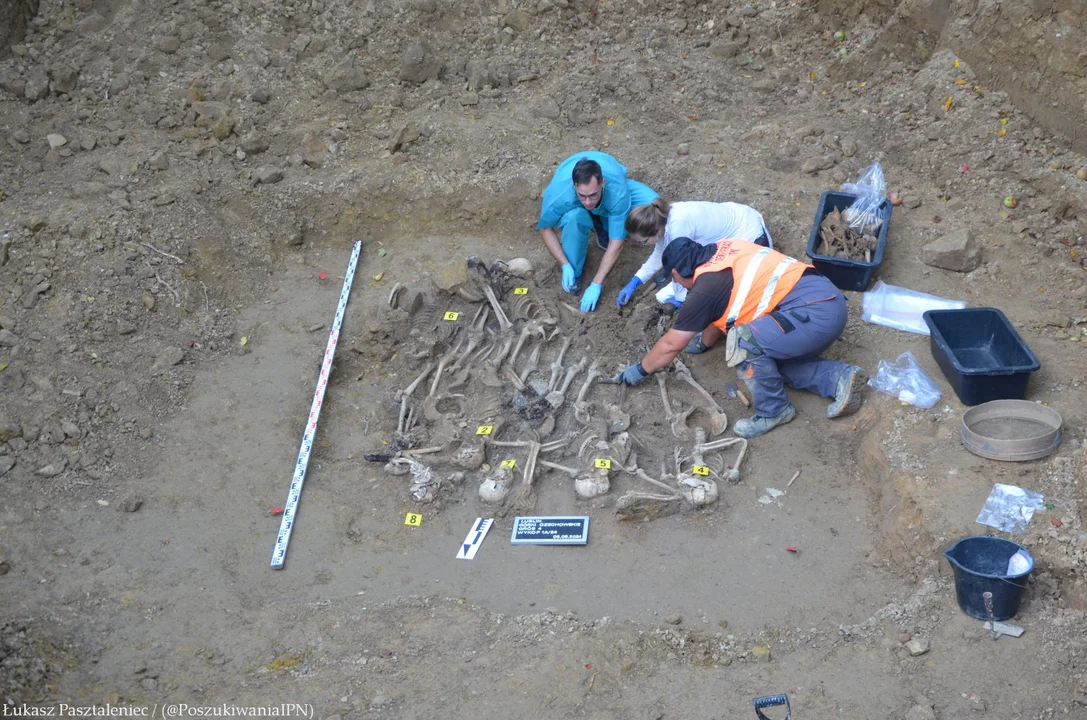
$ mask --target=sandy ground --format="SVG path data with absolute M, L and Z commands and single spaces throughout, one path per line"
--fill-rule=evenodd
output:
M 1085 712 L 1082 493 L 1084 466 L 1084 300 L 1081 158 L 1032 127 L 1003 95 L 977 84 L 968 65 L 944 49 L 886 63 L 866 81 L 831 80 L 837 64 L 880 40 L 881 27 L 864 21 L 844 29 L 794 3 L 541 3 L 533 8 L 462 4 L 181 3 L 166 5 L 44 2 L 28 40 L 0 66 L 0 230 L 6 233 L 0 359 L 3 506 L 0 510 L 0 690 L 10 703 L 253 705 L 308 703 L 317 718 L 513 716 L 530 712 L 582 718 L 744 717 L 756 696 L 787 691 L 796 717 L 1073 718 Z M 627 247 L 592 315 L 564 311 L 555 270 L 534 230 L 540 190 L 561 158 L 581 148 L 607 149 L 667 198 L 747 201 L 763 213 L 779 248 L 802 259 L 819 196 L 878 160 L 905 204 L 893 210 L 881 280 L 1004 311 L 1042 363 L 1026 395 L 1063 413 L 1065 441 L 1050 459 L 1008 465 L 971 456 L 959 443 L 960 404 L 930 354 L 928 339 L 862 322 L 859 293 L 850 293 L 850 325 L 828 354 L 867 368 L 910 349 L 944 394 L 930 411 L 870 391 L 860 415 L 830 423 L 822 399 L 797 393 L 798 420 L 751 443 L 737 484 L 718 478 L 719 502 L 641 523 L 619 520 L 616 497 L 646 484 L 616 471 L 608 495 L 584 502 L 561 471 L 540 473 L 530 512 L 591 516 L 587 547 L 510 546 L 514 508 L 479 501 L 480 469 L 450 480 L 452 450 L 492 408 L 508 437 L 530 438 L 541 422 L 530 393 L 482 386 L 474 364 L 461 418 L 420 423 L 411 442 L 450 448 L 424 460 L 444 482 L 428 504 L 411 499 L 411 481 L 363 458 L 397 443 L 398 392 L 449 346 L 432 324 L 387 307 L 396 282 L 470 318 L 482 304 L 454 291 L 479 287 L 464 260 L 527 258 L 535 269 L 526 279 L 496 277 L 507 310 L 512 286 L 527 286 L 572 343 L 567 364 L 588 356 L 609 372 L 636 359 L 668 324 L 646 295 L 620 313 L 614 296 L 647 252 Z M 1017 619 L 1027 634 L 995 642 L 957 607 L 944 550 L 959 538 L 988 531 L 973 522 L 994 481 L 1041 491 L 1049 504 L 1016 539 L 1034 551 L 1039 566 Z M 285 570 L 268 569 L 279 520 L 268 511 L 283 505 L 352 240 L 364 244 Z M 594 428 L 609 404 L 628 412 L 639 465 L 656 478 L 675 447 L 654 382 L 634 388 L 590 387 Z M 963 273 L 924 264 L 924 245 L 969 229 L 982 261 Z M 734 421 L 745 410 L 724 392 L 732 375 L 717 352 L 687 363 Z M 583 429 L 571 406 L 583 374 L 555 418 L 554 436 L 574 439 L 554 460 L 575 466 Z M 475 561 L 453 559 L 476 517 L 497 519 Z M 668 391 L 682 407 L 702 401 L 673 378 Z M 557 339 L 541 350 L 541 377 L 557 352 Z M 766 504 L 767 487 L 786 493 Z

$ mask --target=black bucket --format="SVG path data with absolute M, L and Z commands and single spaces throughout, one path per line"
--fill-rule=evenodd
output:
M 1034 560 L 1030 552 L 1015 542 L 992 536 L 976 536 L 962 539 L 943 553 L 953 568 L 958 604 L 963 612 L 973 617 L 985 620 L 989 618 L 983 595 L 986 591 L 992 593 L 992 614 L 995 621 L 1007 620 L 1017 613 L 1023 590 L 1034 567 Z M 1029 562 L 1026 571 L 1009 574 L 1009 560 L 1017 553 L 1022 553 Z

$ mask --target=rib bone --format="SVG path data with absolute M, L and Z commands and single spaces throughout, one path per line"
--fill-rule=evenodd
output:
M 388 299 L 388 305 L 395 309 L 399 303 L 399 296 L 408 289 L 399 282 L 396 282 L 390 292 Z

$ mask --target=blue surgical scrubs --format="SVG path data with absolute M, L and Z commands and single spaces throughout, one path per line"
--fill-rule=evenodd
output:
M 626 216 L 632 207 L 652 202 L 659 195 L 643 183 L 627 178 L 627 168 L 608 154 L 594 151 L 586 151 L 572 155 L 560 164 L 544 193 L 537 229 L 558 228 L 561 232 L 560 238 L 563 251 L 575 272 L 575 276 L 580 278 L 587 255 L 589 232 L 596 226 L 598 237 L 602 230 L 607 236 L 598 238 L 603 246 L 610 240 L 624 240 L 626 236 L 625 225 Z M 594 160 L 600 165 L 604 179 L 603 197 L 593 210 L 586 210 L 578 199 L 572 179 L 573 167 L 582 159 Z

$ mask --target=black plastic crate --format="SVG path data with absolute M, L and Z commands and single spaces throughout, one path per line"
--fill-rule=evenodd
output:
M 882 221 L 878 234 L 878 244 L 870 262 L 828 257 L 817 253 L 816 248 L 820 244 L 819 231 L 823 219 L 834 210 L 844 211 L 857 199 L 857 195 L 836 191 L 827 191 L 822 194 L 816 213 L 807 248 L 807 254 L 816 268 L 840 289 L 852 291 L 862 291 L 866 290 L 876 269 L 881 263 L 883 258 L 892 209 L 890 202 L 885 199 L 878 210 Z
M 924 312 L 923 317 L 930 330 L 930 344 L 932 355 L 964 405 L 975 405 L 998 399 L 1024 399 L 1030 374 L 1039 369 L 1040 363 L 1001 311 L 994 308 L 969 308 L 956 310 L 933 310 Z

